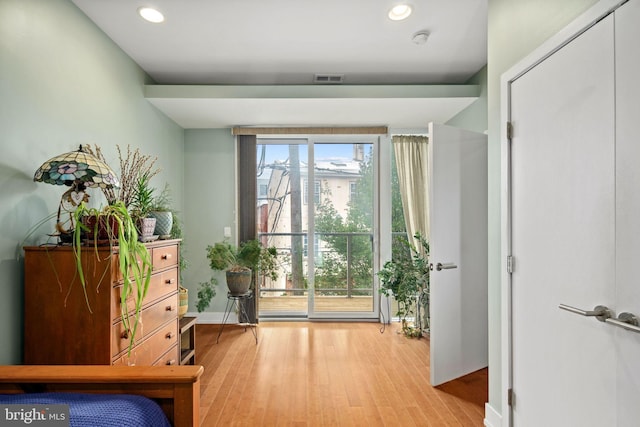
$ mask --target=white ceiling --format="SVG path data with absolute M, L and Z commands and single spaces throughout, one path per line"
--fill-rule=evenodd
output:
M 237 125 L 356 125 L 423 126 L 430 121 L 444 122 L 474 100 L 465 96 L 410 96 L 393 94 L 393 85 L 427 85 L 462 84 L 486 64 L 487 46 L 487 0 L 412 0 L 414 13 L 404 21 L 395 22 L 387 19 L 387 12 L 398 0 L 237 0 L 224 2 L 219 0 L 74 0 L 72 1 L 160 85 L 270 85 L 272 90 L 257 97 L 239 97 L 231 93 L 226 97 L 184 96 L 174 90 L 171 96 L 163 97 L 157 94 L 149 100 L 184 127 L 223 127 Z M 279 93 L 283 85 L 312 85 L 316 73 L 344 74 L 344 88 L 354 85 L 389 85 L 385 96 L 364 96 L 343 91 L 339 97 L 288 97 Z M 166 20 L 163 24 L 149 24 L 136 14 L 139 6 L 154 6 L 165 14 Z M 430 31 L 427 44 L 418 45 L 411 42 L 412 34 L 422 30 Z

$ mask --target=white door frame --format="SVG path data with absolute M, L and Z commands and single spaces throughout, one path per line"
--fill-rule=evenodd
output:
M 507 125 L 511 120 L 511 84 L 527 72 L 591 27 L 601 19 L 615 10 L 628 0 L 601 0 L 548 40 L 504 73 L 501 77 L 501 118 L 500 122 L 501 162 L 501 311 L 501 418 L 502 426 L 507 427 L 512 425 L 512 415 L 509 403 L 510 399 L 509 392 L 512 386 L 512 307 L 511 278 L 509 262 L 511 254 L 511 161 L 510 141 L 507 130 Z M 518 133 L 516 125 L 514 132 Z

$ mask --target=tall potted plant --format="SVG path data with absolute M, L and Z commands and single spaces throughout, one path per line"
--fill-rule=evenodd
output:
M 393 296 L 399 306 L 396 314 L 401 320 L 403 333 L 407 336 L 420 337 L 424 330 L 429 331 L 429 263 L 428 259 L 429 251 L 429 244 L 421 234 L 417 233 L 414 237 L 421 245 L 423 252 L 419 251 L 408 241 L 402 241 L 406 246 L 407 252 L 394 259 L 386 262 L 383 267 L 378 273 L 381 283 L 379 292 L 386 296 Z M 410 326 L 408 318 L 414 317 L 414 323 Z

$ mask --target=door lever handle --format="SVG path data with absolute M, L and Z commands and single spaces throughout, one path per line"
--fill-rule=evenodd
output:
M 630 331 L 640 333 L 640 323 L 638 317 L 631 313 L 623 312 L 616 318 L 610 318 L 606 319 L 606 323 L 614 325 Z
M 602 322 L 608 321 L 613 315 L 613 313 L 610 309 L 605 306 L 600 305 L 596 306 L 593 310 L 589 311 L 570 306 L 564 304 L 560 304 L 559 308 L 570 312 L 576 314 L 583 316 L 590 317 L 596 317 L 596 319 Z
M 456 269 L 457 267 L 457 265 L 452 263 L 437 263 L 436 266 L 436 270 L 439 271 L 446 269 Z

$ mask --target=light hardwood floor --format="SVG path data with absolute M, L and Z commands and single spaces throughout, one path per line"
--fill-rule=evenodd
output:
M 249 330 L 236 325 L 226 326 L 217 345 L 216 340 L 220 325 L 196 325 L 196 363 L 205 367 L 201 388 L 201 426 L 435 426 L 483 426 L 484 404 L 487 400 L 487 369 L 482 370 L 436 388 L 429 386 L 429 343 L 427 339 L 409 339 L 397 333 L 399 324 L 388 325 L 384 333 L 380 332 L 381 324 L 370 323 L 261 322 L 258 328 L 258 345 Z

